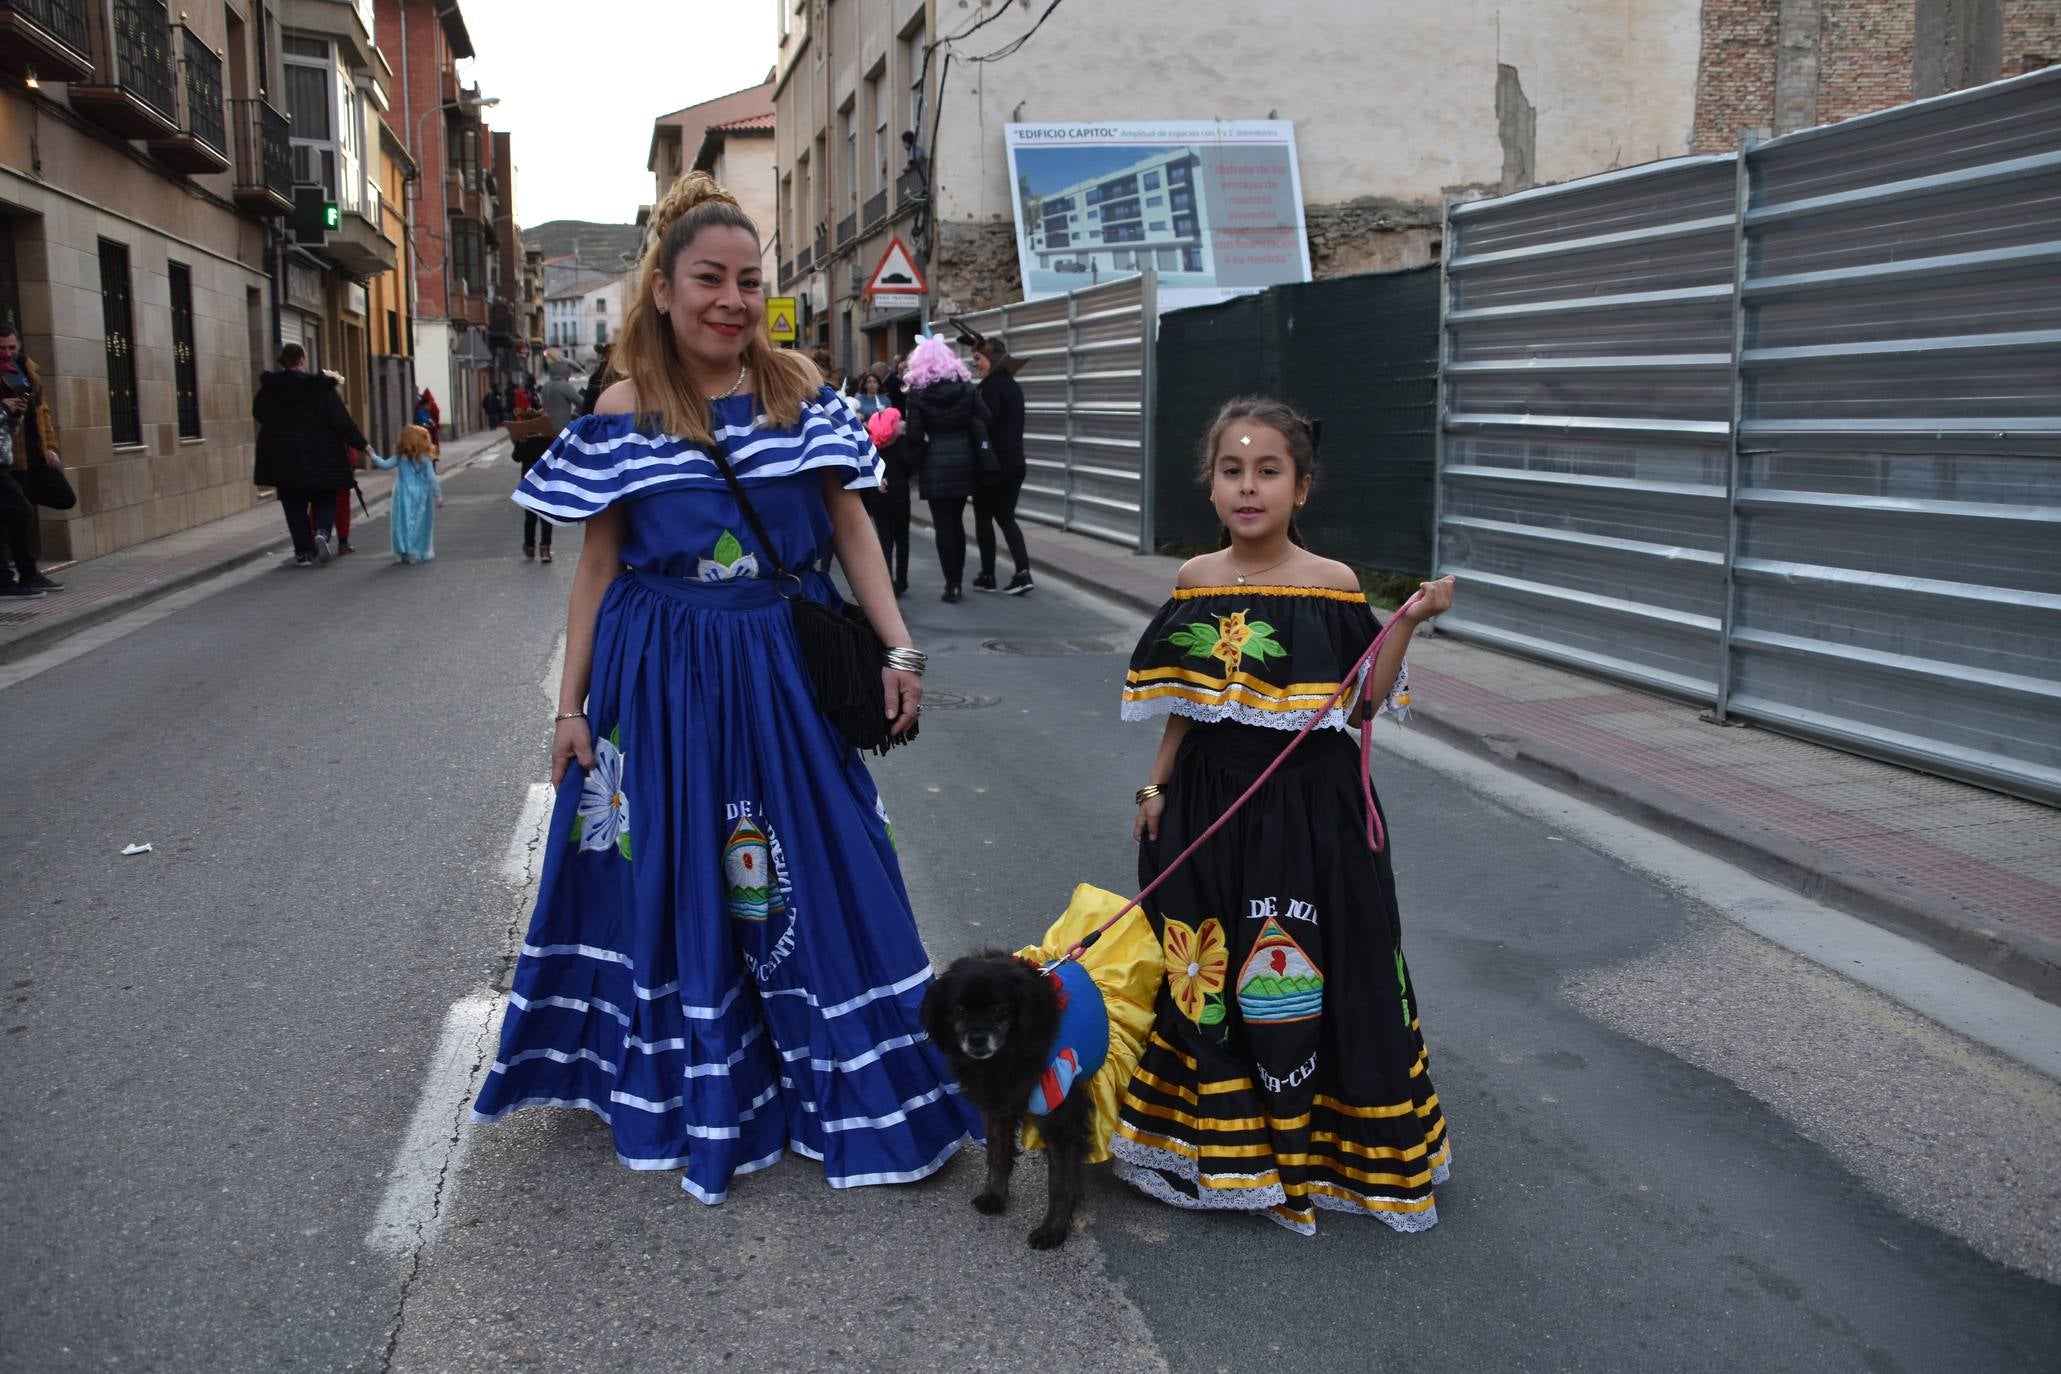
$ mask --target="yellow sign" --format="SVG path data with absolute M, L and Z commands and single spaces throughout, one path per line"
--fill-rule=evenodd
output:
M 765 320 L 768 335 L 773 342 L 792 343 L 798 339 L 797 318 L 797 302 L 795 297 L 776 296 L 767 298 Z

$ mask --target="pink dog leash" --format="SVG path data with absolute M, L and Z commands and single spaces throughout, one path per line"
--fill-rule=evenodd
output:
M 1406 599 L 1351 668 L 1343 675 L 1339 686 L 1275 758 L 1221 816 L 1170 862 L 1159 875 L 1113 916 L 1085 934 L 1057 962 L 1077 959 L 1108 930 L 1137 908 L 1204 845 L 1267 783 L 1288 758 L 1350 691 L 1363 672 L 1368 671 L 1386 638 L 1408 608 L 1422 596 L 1421 592 Z M 1385 830 L 1375 805 L 1371 785 L 1371 755 L 1372 719 L 1361 725 L 1359 776 L 1367 818 L 1367 834 L 1370 850 L 1377 853 L 1385 850 Z

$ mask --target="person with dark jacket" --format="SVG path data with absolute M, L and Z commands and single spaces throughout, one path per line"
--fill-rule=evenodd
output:
M 352 483 L 349 449 L 371 447 L 350 415 L 333 377 L 308 371 L 305 349 L 291 342 L 279 351 L 280 370 L 263 374 L 252 409 L 258 428 L 254 483 L 276 489 L 294 545 L 296 566 L 327 564 L 334 555 L 332 536 L 335 494 Z
M 903 411 L 906 436 L 922 446 L 921 486 L 930 509 L 945 587 L 942 599 L 950 604 L 960 601 L 966 542 L 963 519 L 966 502 L 984 484 L 1000 480 L 989 438 L 986 414 L 966 368 L 942 337 L 928 336 L 910 354 Z
M 974 364 L 981 377 L 977 390 L 989 416 L 989 432 L 999 471 L 999 481 L 981 487 L 974 496 L 975 532 L 980 568 L 972 583 L 977 591 L 996 592 L 996 524 L 1000 525 L 1014 565 L 1012 581 L 999 591 L 1018 596 L 1034 589 L 1026 543 L 1014 510 L 1028 471 L 1024 449 L 1025 403 L 1023 391 L 1014 374 L 1023 363 L 1010 355 L 999 339 L 987 338 L 974 347 Z
M 40 549 L 38 505 L 67 510 L 77 501 L 63 475 L 55 425 L 36 366 L 23 349 L 19 327 L 0 317 L 0 598 L 36 599 L 62 586 L 36 566 Z

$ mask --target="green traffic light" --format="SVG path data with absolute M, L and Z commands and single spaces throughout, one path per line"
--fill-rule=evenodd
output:
M 340 225 L 340 212 L 337 202 L 324 202 L 322 208 L 324 229 L 337 229 Z

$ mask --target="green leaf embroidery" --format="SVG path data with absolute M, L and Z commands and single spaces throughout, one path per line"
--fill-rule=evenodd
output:
M 620 729 L 620 723 L 618 722 L 611 731 L 608 737 L 610 744 L 619 750 L 621 748 Z
M 631 859 L 631 842 L 629 833 L 626 827 L 617 834 L 616 846 L 622 857 L 627 861 Z
M 1401 996 L 1403 1026 L 1407 1029 L 1413 1022 L 1408 994 L 1408 985 L 1403 958 L 1399 949 L 1394 952 L 1394 959 Z
M 1224 1005 L 1217 995 L 1212 993 L 1199 1017 L 1199 1024 L 1206 1026 L 1216 1025 L 1224 1021 L 1227 1013 Z
M 576 814 L 571 831 L 570 839 L 576 846 L 581 839 L 584 832 L 586 817 L 582 815 Z
M 744 550 L 739 540 L 730 531 L 725 531 L 715 546 L 712 557 L 713 562 L 726 567 L 733 565 L 743 556 Z
M 1205 623 L 1197 622 L 1168 636 L 1167 642 L 1184 649 L 1194 656 L 1207 656 L 1220 637 L 1216 627 Z
M 1247 624 L 1255 637 L 1272 636 L 1274 629 L 1269 622 L 1252 621 Z

